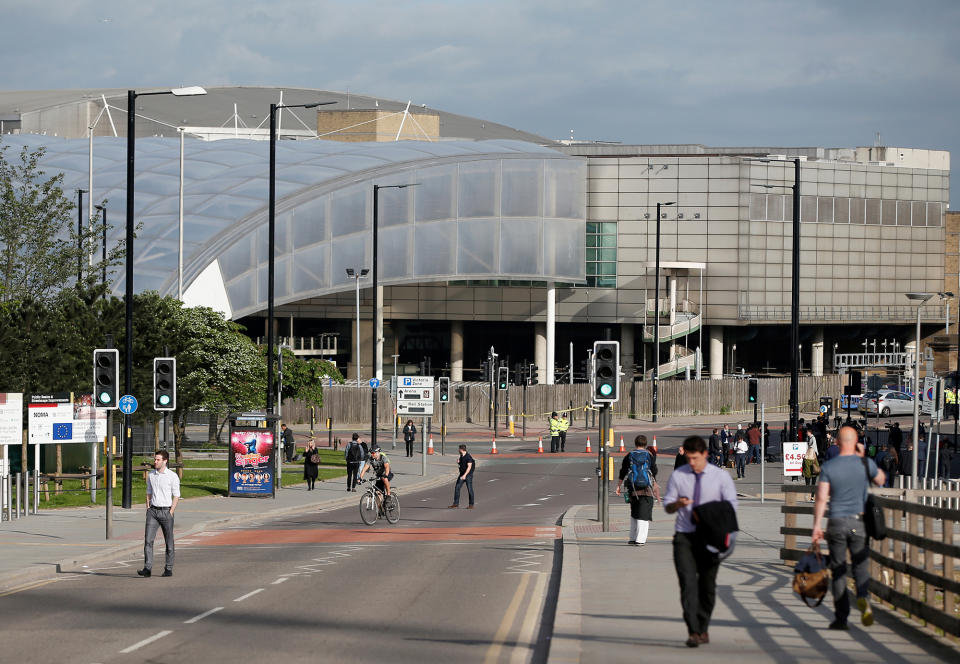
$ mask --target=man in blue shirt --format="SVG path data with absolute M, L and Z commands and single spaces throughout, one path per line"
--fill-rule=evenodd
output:
M 826 536 L 830 553 L 832 578 L 831 588 L 834 601 L 835 619 L 828 628 L 836 630 L 846 630 L 850 607 L 846 581 L 848 549 L 852 563 L 858 607 L 862 614 L 861 621 L 864 626 L 870 626 L 874 620 L 868 596 L 869 566 L 869 552 L 863 516 L 869 486 L 868 479 L 878 486 L 884 486 L 885 476 L 872 460 L 864 457 L 862 451 L 858 453 L 858 433 L 852 426 L 843 426 L 837 434 L 839 452 L 837 456 L 823 464 L 817 486 L 813 526 L 812 541 L 815 546 Z M 822 527 L 822 522 L 829 500 L 829 518 L 826 534 Z
M 693 436 L 683 441 L 683 449 L 688 463 L 672 472 L 662 501 L 668 514 L 677 513 L 673 543 L 674 562 L 679 581 L 684 620 L 688 629 L 687 647 L 694 647 L 709 643 L 708 628 L 716 597 L 716 578 L 720 562 L 717 556 L 709 551 L 697 535 L 693 515 L 694 506 L 716 501 L 728 501 L 736 510 L 738 503 L 734 482 L 727 471 L 708 463 L 707 444 L 701 437 Z

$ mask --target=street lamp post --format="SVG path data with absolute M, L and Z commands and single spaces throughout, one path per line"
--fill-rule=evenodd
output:
M 205 95 L 206 91 L 200 86 L 193 86 L 150 92 L 127 91 L 127 145 L 126 198 L 125 275 L 125 394 L 132 394 L 133 350 L 133 296 L 134 227 L 135 128 L 136 108 L 136 97 L 161 95 L 188 96 Z M 132 448 L 130 415 L 125 415 L 123 436 L 122 495 L 122 508 L 129 509 L 132 504 Z
M 655 262 L 655 308 L 654 331 L 654 357 L 652 399 L 652 421 L 657 423 L 658 413 L 658 398 L 659 364 L 660 355 L 659 348 L 660 304 L 659 296 L 660 274 L 661 221 L 661 207 L 675 205 L 674 201 L 664 203 L 658 202 L 656 210 L 656 239 Z
M 359 280 L 368 274 L 369 269 L 365 268 L 358 270 L 351 268 L 346 268 L 346 273 L 349 277 L 354 279 L 356 284 L 356 365 L 356 374 L 357 386 L 360 387 L 361 372 L 360 317 L 360 297 Z
M 103 292 L 103 297 L 106 298 L 107 264 L 107 209 L 106 204 L 102 205 L 96 205 L 94 208 L 101 212 L 103 228 L 102 233 L 102 278 L 101 280 Z
M 913 446 L 913 451 L 911 463 L 911 488 L 916 488 L 918 480 L 919 429 L 919 396 L 920 344 L 920 335 L 921 309 L 924 303 L 932 297 L 934 293 L 907 293 L 906 297 L 912 301 L 917 302 L 917 312 L 915 346 L 915 362 L 913 380 L 913 430 L 912 434 Z
M 78 257 L 77 288 L 81 288 L 82 278 L 83 246 L 83 194 L 88 192 L 88 190 L 82 189 L 77 189 L 78 199 Z
M 288 105 L 271 103 L 269 113 L 269 173 L 268 196 L 268 272 L 267 361 L 266 410 L 269 414 L 274 412 L 274 400 L 273 355 L 275 342 L 274 329 L 275 275 L 275 216 L 276 198 L 275 193 L 276 171 L 276 149 L 277 133 L 276 118 L 278 109 L 287 108 L 312 108 L 322 105 L 332 104 L 337 102 L 317 102 L 308 104 Z

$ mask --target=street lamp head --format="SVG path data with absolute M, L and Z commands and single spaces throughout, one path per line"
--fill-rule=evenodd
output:
M 362 268 L 364 269 L 361 269 L 360 274 L 361 277 L 366 276 L 369 272 L 370 270 L 366 268 Z
M 170 94 L 177 96 L 193 96 L 206 95 L 207 93 L 203 87 L 197 86 L 187 86 L 189 87 L 176 88 L 169 90 Z
M 927 301 L 933 297 L 934 293 L 914 292 L 904 294 L 907 298 L 913 301 L 917 301 L 923 303 Z
M 352 268 L 346 268 L 345 271 L 348 277 L 354 277 L 356 271 Z
M 664 202 L 659 205 L 663 206 L 668 206 L 675 205 L 676 203 L 676 201 L 672 201 L 668 202 Z

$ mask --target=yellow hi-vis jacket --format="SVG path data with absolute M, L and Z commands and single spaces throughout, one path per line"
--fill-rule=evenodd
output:
M 550 418 L 549 423 L 550 433 L 551 437 L 558 437 L 561 429 L 561 424 L 559 418 Z
M 565 416 L 561 416 L 559 423 L 559 431 L 564 432 L 568 430 L 570 426 L 569 419 Z

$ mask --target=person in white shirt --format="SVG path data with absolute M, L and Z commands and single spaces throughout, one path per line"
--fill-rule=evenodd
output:
M 735 453 L 735 462 L 737 475 L 737 479 L 745 478 L 745 468 L 746 458 L 749 447 L 746 439 L 741 438 L 736 441 L 734 449 Z
M 154 550 L 154 543 L 158 529 L 162 529 L 166 545 L 164 577 L 173 577 L 174 551 L 174 513 L 180 498 L 180 480 L 178 475 L 167 467 L 169 454 L 165 449 L 154 454 L 154 469 L 148 474 L 146 492 L 146 516 L 144 546 L 144 567 L 136 572 L 143 577 L 150 577 L 152 573 Z

